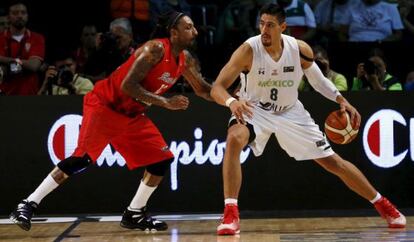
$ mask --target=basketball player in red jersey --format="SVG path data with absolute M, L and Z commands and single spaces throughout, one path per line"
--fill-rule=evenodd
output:
M 33 213 L 42 199 L 70 176 L 85 169 L 90 163 L 94 163 L 109 142 L 124 157 L 129 169 L 145 167 L 145 171 L 137 192 L 122 217 L 121 226 L 126 228 L 156 231 L 168 229 L 166 223 L 155 219 L 148 215 L 146 208 L 147 201 L 159 184 L 173 159 L 173 155 L 157 128 L 144 113 L 149 106 L 155 105 L 174 110 L 183 110 L 188 107 L 189 101 L 185 96 L 177 95 L 168 98 L 160 96 L 175 84 L 177 79 L 182 75 L 194 89 L 196 94 L 210 101 L 210 94 L 211 86 L 204 80 L 198 70 L 197 62 L 186 49 L 192 45 L 197 35 L 197 31 L 191 19 L 182 13 L 172 12 L 160 19 L 154 34 L 161 38 L 150 40 L 141 47 L 137 49 L 133 55 L 107 78 L 98 82 L 92 91 L 84 97 L 84 114 L 79 136 L 77 148 L 72 156 L 61 161 L 30 196 L 19 203 L 15 211 L 11 212 L 10 219 L 24 230 L 30 230 Z

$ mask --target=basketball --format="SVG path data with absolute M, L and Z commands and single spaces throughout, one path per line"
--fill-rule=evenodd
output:
M 338 110 L 331 112 L 328 116 L 325 121 L 325 132 L 329 140 L 337 144 L 347 144 L 354 140 L 357 135 L 359 130 L 352 127 L 351 121 L 348 112 L 343 113 Z

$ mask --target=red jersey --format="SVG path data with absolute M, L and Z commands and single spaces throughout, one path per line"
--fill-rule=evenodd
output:
M 119 67 L 106 79 L 96 82 L 93 92 L 100 98 L 101 102 L 116 111 L 132 117 L 145 111 L 147 105 L 143 104 L 126 94 L 121 89 L 122 82 L 131 68 L 137 57 L 133 53 L 126 62 Z M 172 53 L 171 44 L 167 38 L 162 39 L 158 39 L 163 45 L 165 51 L 162 60 L 150 70 L 144 80 L 140 83 L 146 90 L 155 94 L 160 95 L 164 93 L 173 86 L 184 70 L 185 66 L 185 56 L 184 52 L 181 52 L 177 63 Z
M 45 41 L 43 35 L 27 30 L 25 31 L 23 39 L 19 42 L 14 39 L 9 31 L 7 30 L 0 34 L 0 56 L 4 56 L 14 58 L 18 58 L 24 60 L 35 57 L 43 61 L 45 53 Z M 9 79 L 0 84 L 0 89 L 7 95 L 36 95 L 39 88 L 38 74 L 34 72 L 24 71 L 22 73 L 7 77 Z

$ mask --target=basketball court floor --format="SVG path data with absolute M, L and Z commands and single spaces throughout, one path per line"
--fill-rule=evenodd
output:
M 57 217 L 47 218 L 35 217 L 32 229 L 28 232 L 22 230 L 5 218 L 0 220 L 0 241 L 110 241 L 162 242 L 244 242 L 311 241 L 315 242 L 336 241 L 346 242 L 357 241 L 368 241 L 373 242 L 384 241 L 389 242 L 414 241 L 414 216 L 407 216 L 407 227 L 403 229 L 390 229 L 386 227 L 386 223 L 379 216 L 355 217 L 280 218 L 264 219 L 241 219 L 241 234 L 236 236 L 216 236 L 215 229 L 219 222 L 220 215 L 212 214 L 210 215 L 186 215 L 154 216 L 168 222 L 170 228 L 166 231 L 153 233 L 126 229 L 119 226 L 120 216 L 113 216 L 99 217 L 95 216 L 79 217 Z

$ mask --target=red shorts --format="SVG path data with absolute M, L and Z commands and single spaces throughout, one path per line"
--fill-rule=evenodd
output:
M 150 119 L 143 114 L 138 115 L 133 118 L 124 115 L 114 111 L 100 102 L 97 95 L 91 92 L 84 97 L 83 112 L 83 118 L 78 141 L 78 145 L 73 156 L 80 157 L 86 154 L 95 162 L 109 142 L 125 159 L 129 169 L 133 169 L 139 167 L 148 165 L 172 158 L 174 157 L 167 145 L 160 132 Z

